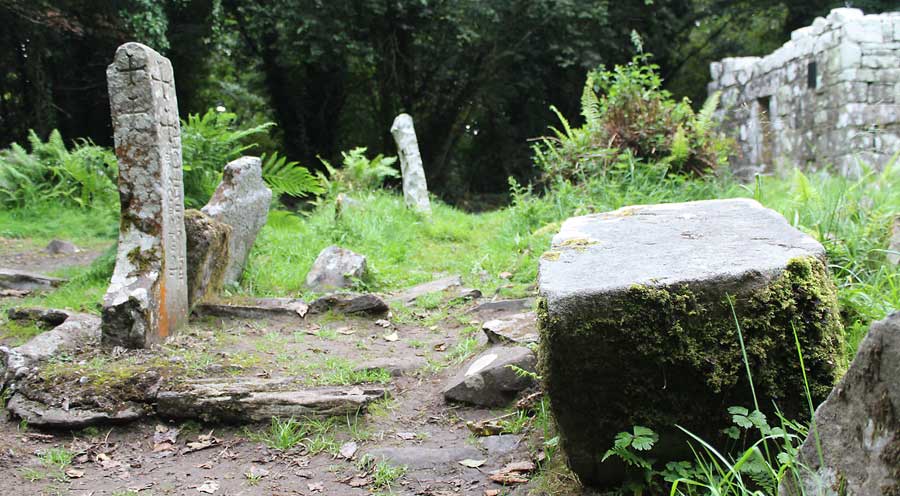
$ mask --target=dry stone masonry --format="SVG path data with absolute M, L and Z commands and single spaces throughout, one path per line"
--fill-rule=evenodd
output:
M 224 279 L 225 284 L 235 284 L 240 282 L 246 262 L 259 231 L 266 222 L 272 193 L 262 178 L 261 159 L 257 157 L 244 156 L 227 164 L 223 172 L 223 179 L 207 205 L 201 211 L 213 219 L 231 226 L 232 233 L 229 239 L 228 259 Z
M 143 347 L 163 339 L 176 331 L 188 316 L 181 143 L 178 111 L 172 66 L 169 60 L 148 47 L 137 43 L 127 43 L 119 47 L 107 72 L 115 145 L 119 168 L 118 186 L 121 206 L 121 218 L 116 265 L 109 288 L 104 298 L 102 316 L 102 336 L 104 344 L 128 347 Z
M 859 173 L 858 158 L 875 166 L 883 166 L 900 148 L 900 12 L 866 15 L 857 9 L 842 8 L 833 10 L 826 18 L 817 18 L 812 25 L 793 31 L 791 41 L 766 57 L 727 58 L 711 64 L 711 80 L 708 93 L 721 92 L 721 108 L 717 114 L 738 141 L 739 152 L 732 160 L 732 167 L 739 176 L 750 177 L 756 173 L 770 171 L 783 165 L 810 168 L 833 168 L 846 175 Z
M 401 167 L 404 197 L 407 206 L 423 213 L 430 213 L 431 210 L 425 174 L 412 117 L 407 114 L 400 114 L 395 119 L 391 128 L 391 132 L 397 144 Z
M 672 426 L 679 425 L 714 443 L 722 440 L 721 429 L 732 425 L 726 409 L 733 405 L 753 406 L 734 318 L 740 323 L 760 404 L 770 414 L 773 400 L 789 418 L 801 418 L 806 407 L 802 374 L 797 360 L 792 327 L 796 327 L 804 351 L 813 401 L 822 401 L 830 391 L 840 367 L 842 343 L 835 289 L 826 267 L 824 249 L 817 241 L 790 226 L 782 216 L 747 198 L 629 207 L 611 212 L 567 219 L 541 260 L 539 278 L 539 319 L 541 372 L 571 467 L 588 486 L 603 486 L 618 483 L 622 471 L 614 460 L 599 461 L 618 433 L 638 424 L 652 428 L 674 446 L 686 448 L 684 436 Z M 660 460 L 688 459 L 690 454 L 661 445 L 648 456 Z

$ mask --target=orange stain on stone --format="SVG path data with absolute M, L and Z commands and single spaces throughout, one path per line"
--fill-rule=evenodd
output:
M 169 319 L 166 301 L 166 278 L 161 276 L 159 284 L 160 291 L 159 300 L 159 325 L 157 331 L 158 338 L 166 338 L 169 334 Z

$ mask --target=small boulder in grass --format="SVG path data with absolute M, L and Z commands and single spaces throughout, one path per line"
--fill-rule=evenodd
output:
M 82 251 L 77 246 L 70 242 L 65 240 L 54 239 L 45 247 L 44 252 L 54 255 L 69 255 L 78 253 Z
M 534 373 L 536 365 L 535 354 L 528 348 L 520 346 L 497 346 L 491 348 L 464 364 L 463 368 L 450 380 L 444 390 L 444 395 L 447 400 L 489 407 L 499 407 L 507 405 L 513 401 L 518 393 L 534 385 L 535 380 L 527 375 L 520 375 L 515 368 Z
M 350 250 L 333 245 L 322 250 L 315 261 L 306 278 L 306 284 L 312 291 L 325 292 L 349 288 L 353 286 L 356 280 L 361 279 L 366 275 L 367 267 L 367 258 Z

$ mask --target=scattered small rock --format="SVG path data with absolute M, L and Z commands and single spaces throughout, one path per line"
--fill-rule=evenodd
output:
M 45 247 L 44 251 L 53 255 L 69 255 L 81 252 L 81 249 L 69 241 L 54 239 Z
M 539 342 L 539 337 L 537 327 L 536 315 L 532 312 L 527 312 L 510 315 L 501 319 L 495 319 L 487 321 L 482 325 L 482 329 L 491 343 L 496 344 L 506 344 L 511 343 L 525 345 Z
M 420 297 L 427 294 L 443 291 L 454 287 L 458 287 L 462 285 L 462 281 L 460 275 L 454 275 L 420 284 L 404 290 L 399 294 L 391 298 L 392 302 L 400 302 L 406 305 L 411 305 Z
M 9 269 L 4 269 L 0 268 L 0 289 L 7 289 L 23 291 L 41 291 L 53 289 L 68 281 L 65 279 L 52 277 L 34 273 Z
M 448 446 L 440 448 L 426 448 L 416 446 L 396 448 L 391 447 L 374 449 L 367 454 L 375 460 L 383 460 L 395 466 L 406 466 L 412 470 L 426 469 L 454 464 L 459 460 L 468 459 L 479 459 L 482 455 L 481 451 L 473 447 L 467 446 Z
M 366 257 L 337 246 L 330 246 L 322 250 L 315 261 L 306 278 L 306 284 L 311 290 L 323 292 L 352 287 L 357 279 L 361 279 L 366 275 L 367 263 Z
M 534 372 L 536 364 L 535 355 L 529 348 L 518 347 L 494 347 L 484 352 L 468 362 L 460 372 L 450 380 L 444 391 L 444 395 L 447 400 L 464 402 L 482 406 L 496 407 L 506 405 L 514 399 L 517 393 L 533 385 L 535 381 L 529 377 L 519 376 L 510 366 L 518 367 L 527 371 Z

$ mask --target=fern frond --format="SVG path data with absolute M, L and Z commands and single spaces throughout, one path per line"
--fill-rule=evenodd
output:
M 594 75 L 592 73 L 588 75 L 581 98 L 581 109 L 587 128 L 596 128 L 602 120 L 602 114 L 600 110 L 600 102 L 594 90 Z
M 319 194 L 323 192 L 324 188 L 320 180 L 295 161 L 287 161 L 286 157 L 279 157 L 277 152 L 269 156 L 263 155 L 262 175 L 264 180 L 273 191 L 276 197 L 284 194 L 297 197 L 309 194 Z

